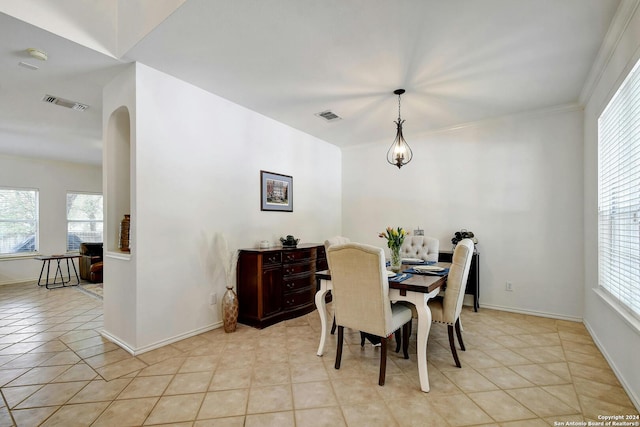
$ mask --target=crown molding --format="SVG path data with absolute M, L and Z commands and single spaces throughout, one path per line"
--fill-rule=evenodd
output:
M 610 61 L 613 54 L 630 22 L 637 10 L 640 4 L 640 0 L 622 0 L 618 8 L 601 46 L 580 94 L 578 103 L 583 106 L 587 104 L 591 97 L 605 70 Z

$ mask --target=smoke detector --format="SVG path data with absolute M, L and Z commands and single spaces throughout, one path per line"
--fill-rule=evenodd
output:
M 45 61 L 49 58 L 48 57 L 47 53 L 41 50 L 34 48 L 28 48 L 27 51 L 31 57 L 35 58 L 39 60 Z
M 329 110 L 327 110 L 315 114 L 315 115 L 324 119 L 329 122 L 341 120 L 342 118 L 333 112 Z
M 84 111 L 90 107 L 85 104 L 79 102 L 73 101 L 68 100 L 54 96 L 49 95 L 45 95 L 42 100 L 42 101 L 53 104 L 68 108 L 79 111 Z

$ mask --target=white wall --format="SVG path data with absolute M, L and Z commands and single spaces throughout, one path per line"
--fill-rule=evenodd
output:
M 640 352 L 640 330 L 637 325 L 633 326 L 617 311 L 595 292 L 598 286 L 597 189 L 597 119 L 606 105 L 633 66 L 640 58 L 640 13 L 637 9 L 630 18 L 628 26 L 617 41 L 616 47 L 599 79 L 585 109 L 584 140 L 584 187 L 585 201 L 584 205 L 585 265 L 585 284 L 584 288 L 585 304 L 584 320 L 593 337 L 637 407 L 640 407 L 640 362 L 638 356 Z
M 39 252 L 46 255 L 50 254 L 65 253 L 67 244 L 66 195 L 68 191 L 98 193 L 102 193 L 101 167 L 96 166 L 63 162 L 15 157 L 0 155 L 0 186 L 9 187 L 39 189 Z M 0 258 L 0 285 L 25 281 L 37 280 L 42 265 L 41 261 L 34 260 L 31 256 L 21 258 Z
M 132 207 L 132 229 L 135 223 L 135 239 L 132 243 L 131 263 L 135 263 L 136 277 L 133 285 L 137 300 L 136 309 L 137 335 L 134 342 L 124 342 L 131 350 L 142 351 L 185 335 L 214 326 L 220 322 L 220 306 L 208 306 L 209 292 L 216 292 L 219 300 L 225 289 L 225 280 L 212 278 L 213 263 L 211 248 L 214 232 L 224 232 L 231 248 L 256 247 L 260 240 L 267 239 L 275 243 L 281 235 L 293 234 L 304 242 L 322 242 L 328 237 L 339 233 L 341 224 L 341 154 L 338 148 L 141 64 L 136 64 L 135 106 L 127 105 L 132 113 L 132 120 L 135 167 Z M 293 213 L 260 211 L 260 169 L 293 176 Z M 115 337 L 120 337 L 119 331 L 109 331 L 105 312 L 105 329 Z M 111 103 L 104 113 L 107 117 L 118 105 Z
M 583 260 L 582 253 L 582 110 L 568 107 L 473 124 L 454 130 L 414 138 L 408 130 L 405 135 L 414 152 L 413 161 L 399 170 L 385 162 L 386 144 L 343 150 L 343 233 L 352 239 L 381 246 L 386 243 L 376 235 L 387 226 L 402 226 L 411 231 L 420 225 L 426 234 L 438 238 L 441 250 L 450 250 L 452 233 L 463 228 L 473 231 L 479 240 L 480 262 L 480 305 L 580 320 L 582 313 Z M 505 292 L 505 281 L 513 282 L 513 292 Z

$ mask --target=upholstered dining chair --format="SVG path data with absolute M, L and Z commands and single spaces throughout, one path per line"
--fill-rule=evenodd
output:
M 346 243 L 329 247 L 327 254 L 331 270 L 331 277 L 333 288 L 335 320 L 338 326 L 338 338 L 335 365 L 335 369 L 340 369 L 344 337 L 344 328 L 346 327 L 373 335 L 381 338 L 379 385 L 385 384 L 387 348 L 387 337 L 402 327 L 405 336 L 404 357 L 408 360 L 408 326 L 412 318 L 411 311 L 407 306 L 400 304 L 391 304 L 389 297 L 389 286 L 383 249 L 361 243 Z
M 439 247 L 439 240 L 433 237 L 425 236 L 407 236 L 404 241 L 400 249 L 400 254 L 401 258 L 413 258 L 436 262 L 438 261 Z
M 346 237 L 342 236 L 335 236 L 324 241 L 324 245 L 325 249 L 325 253 L 328 253 L 329 246 L 340 244 L 349 243 L 350 239 Z M 331 330 L 332 336 L 335 332 L 336 328 L 335 315 L 334 317 Z M 329 260 L 327 256 L 327 263 L 330 271 L 331 269 L 331 265 Z
M 460 369 L 461 365 L 457 354 L 453 332 L 455 330 L 461 350 L 465 352 L 465 348 L 462 338 L 460 322 L 460 316 L 462 308 L 466 285 L 469 273 L 474 248 L 474 244 L 471 239 L 464 239 L 455 246 L 452 261 L 447 280 L 446 289 L 443 296 L 439 296 L 428 301 L 428 305 L 431 311 L 432 317 L 432 322 L 447 325 L 450 346 L 456 366 Z

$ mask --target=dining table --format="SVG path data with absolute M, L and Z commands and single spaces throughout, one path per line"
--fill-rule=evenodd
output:
M 399 273 L 409 275 L 405 280 L 399 281 L 389 278 L 389 298 L 391 302 L 405 301 L 414 305 L 417 312 L 417 359 L 421 391 L 426 392 L 430 391 L 427 366 L 427 343 L 432 321 L 432 315 L 427 303 L 429 299 L 435 297 L 440 291 L 442 286 L 446 284 L 448 269 L 451 263 L 437 263 L 436 267 L 442 267 L 444 271 L 420 274 L 414 273 Z M 316 272 L 317 290 L 315 297 L 315 301 L 321 322 L 321 334 L 317 355 L 321 357 L 324 353 L 327 334 L 328 317 L 326 307 L 326 297 L 328 292 L 332 290 L 331 275 L 330 269 Z M 413 265 L 403 265 L 402 272 L 412 271 Z

